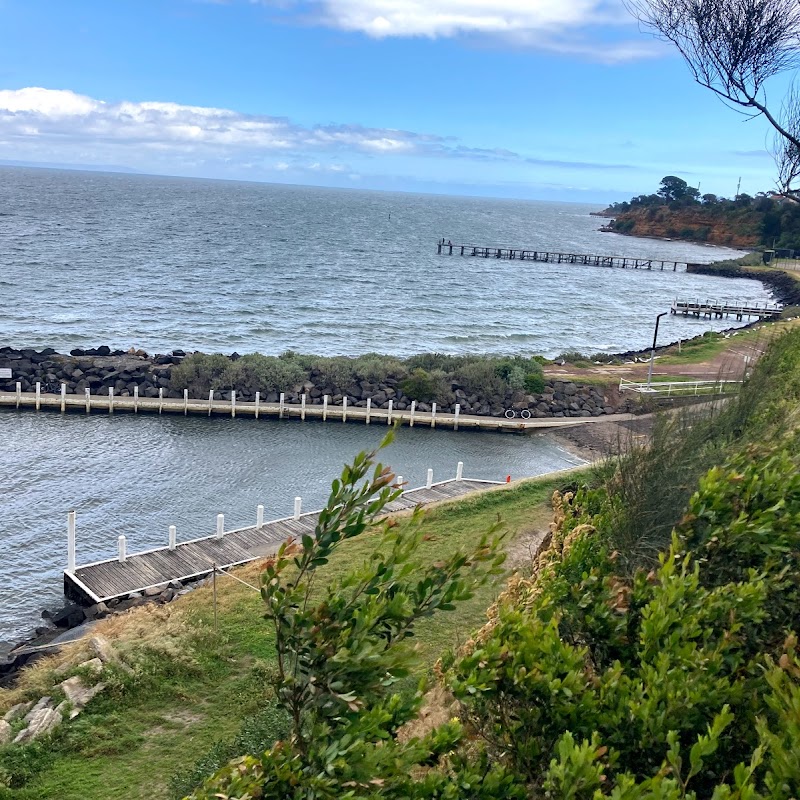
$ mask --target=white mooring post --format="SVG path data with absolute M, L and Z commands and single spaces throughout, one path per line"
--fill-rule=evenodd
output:
M 74 572 L 76 565 L 76 512 L 73 510 L 68 513 L 68 559 L 67 570 L 70 572 Z
M 235 390 L 231 390 L 231 417 L 235 419 L 236 413 L 236 394 Z
M 454 421 L 454 430 L 458 430 L 459 419 L 460 411 L 460 404 L 455 404 Z
M 177 539 L 177 533 L 175 525 L 169 525 L 169 549 L 172 550 L 176 549 Z
M 262 527 L 264 524 L 264 506 L 260 504 L 257 507 L 257 514 L 256 527 Z
M 222 538 L 224 531 L 224 514 L 218 514 L 216 522 L 216 538 Z
M 163 387 L 159 387 L 159 401 L 158 408 L 159 414 L 162 414 L 163 406 Z
M 41 384 L 38 380 L 35 385 L 35 392 L 36 396 L 35 403 L 35 408 L 38 412 L 40 410 L 41 396 Z
M 139 387 L 137 383 L 134 387 L 133 402 L 134 413 L 138 415 L 139 393 Z
M 118 560 L 120 563 L 124 563 L 127 557 L 126 550 L 126 538 L 123 534 L 118 537 Z
M 456 481 L 463 481 L 463 470 L 464 464 L 460 460 L 457 465 L 456 476 Z
M 61 383 L 61 394 L 60 409 L 61 413 L 64 413 L 66 409 L 66 390 L 67 388 L 65 383 Z
M 16 382 L 16 408 L 19 409 L 21 401 L 21 382 Z
M 387 421 L 387 425 L 392 425 L 393 405 L 393 399 L 389 399 L 388 404 Z
M 433 468 L 428 468 L 427 473 L 426 488 L 429 489 L 432 487 L 433 481 Z
M 254 410 L 255 419 L 259 419 L 260 397 L 260 393 L 258 390 L 255 394 L 255 412 Z
M 302 497 L 295 497 L 294 502 L 294 509 L 293 517 L 296 521 L 300 518 L 302 511 Z
M 188 389 L 184 389 L 184 415 L 188 415 Z
M 435 427 L 436 415 L 437 405 L 434 401 L 432 404 L 431 417 L 431 423 L 430 427 L 433 428 Z
M 371 397 L 368 397 L 366 403 L 366 413 L 365 424 L 369 425 L 371 416 Z
M 403 476 L 402 475 L 398 475 L 395 482 L 397 486 L 401 488 L 402 489 L 403 480 Z
M 284 416 L 285 394 L 284 392 L 281 392 L 279 396 L 279 417 L 281 420 Z
M 329 397 L 326 393 L 323 398 L 323 421 L 327 421 L 328 407 Z
M 301 397 L 301 420 L 305 421 L 306 413 L 306 404 L 307 394 L 303 393 Z
M 91 410 L 91 399 L 90 388 L 86 386 L 85 391 L 85 409 L 87 414 L 89 414 Z
M 210 417 L 212 414 L 214 398 L 214 391 L 212 388 L 209 392 L 208 405 L 208 416 Z
M 114 402 L 114 391 L 113 387 L 109 387 L 109 401 L 108 408 L 109 414 L 113 414 Z
M 348 398 L 346 395 L 343 397 L 342 412 L 342 421 L 346 423 L 347 416 L 347 412 Z
M 413 428 L 414 424 L 414 420 L 416 408 L 416 401 L 412 400 L 410 411 L 409 426 Z

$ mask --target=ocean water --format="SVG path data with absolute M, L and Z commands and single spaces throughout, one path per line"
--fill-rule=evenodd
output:
M 655 315 L 667 309 L 675 296 L 768 298 L 758 282 L 682 274 L 437 256 L 435 245 L 442 236 L 455 242 L 525 246 L 532 249 L 704 262 L 740 255 L 731 249 L 634 238 L 598 232 L 604 220 L 588 215 L 597 206 L 340 190 L 260 184 L 0 167 L 0 343 L 65 350 L 78 346 L 141 347 L 153 353 L 174 349 L 277 353 L 288 349 L 330 355 L 375 351 L 403 355 L 426 351 L 526 353 L 552 356 L 569 349 L 612 352 L 645 347 L 650 339 Z M 663 320 L 661 334 L 666 342 L 727 324 L 680 319 Z
M 703 262 L 739 255 L 733 250 L 602 234 L 592 206 L 367 192 L 0 167 L 0 345 L 69 348 L 100 345 L 163 352 L 176 348 L 277 354 L 288 349 L 323 354 L 450 352 L 537 353 L 552 356 L 566 350 L 617 351 L 647 346 L 654 320 L 676 296 L 767 298 L 759 283 L 681 274 L 436 256 L 437 239 L 562 251 Z M 297 493 L 309 509 L 322 505 L 332 478 L 359 449 L 376 445 L 381 431 L 375 426 L 240 420 L 64 416 L 0 411 L 0 553 L 5 577 L 0 588 L 0 639 L 14 640 L 37 624 L 40 608 L 58 603 L 66 557 L 66 514 L 73 507 L 78 513 L 78 561 L 113 557 L 117 535 L 126 533 L 130 552 L 165 544 L 170 523 L 186 538 L 213 531 L 215 514 L 224 512 L 229 527 L 249 523 L 262 502 L 271 518 L 288 514 Z M 576 462 L 547 438 L 418 430 L 403 430 L 386 459 L 414 485 L 421 484 L 430 465 L 438 478 L 454 474 L 457 461 L 465 461 L 467 476 L 499 479 L 544 473 Z M 662 342 L 730 324 L 664 318 Z

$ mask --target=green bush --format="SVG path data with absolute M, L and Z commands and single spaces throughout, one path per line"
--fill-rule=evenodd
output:
M 541 373 L 528 373 L 525 377 L 523 387 L 528 394 L 540 394 L 544 391 L 546 384 L 544 377 Z
M 430 373 L 423 369 L 418 368 L 413 371 L 409 377 L 400 382 L 400 387 L 405 395 L 416 401 L 429 403 L 434 401 L 439 402 L 445 397 L 447 390 L 444 373 L 437 371 Z
M 202 397 L 207 395 L 210 389 L 219 387 L 230 388 L 235 378 L 234 366 L 236 362 L 231 361 L 228 357 L 221 354 L 213 354 L 195 353 L 185 358 L 180 364 L 172 366 L 170 382 L 171 388 L 178 390 L 188 389 L 191 397 Z

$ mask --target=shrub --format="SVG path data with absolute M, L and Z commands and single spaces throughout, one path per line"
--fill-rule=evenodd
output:
M 496 363 L 489 359 L 468 362 L 459 368 L 455 375 L 456 380 L 468 394 L 505 395 L 509 383 L 498 373 Z
M 190 397 L 202 397 L 208 394 L 210 389 L 222 386 L 229 388 L 234 378 L 234 366 L 236 362 L 232 362 L 228 357 L 221 354 L 213 354 L 195 353 L 188 356 L 179 364 L 172 367 L 170 382 L 171 388 L 179 390 L 188 389 Z
M 437 371 L 430 373 L 423 369 L 418 368 L 413 371 L 409 377 L 400 382 L 400 388 L 405 395 L 416 401 L 429 403 L 441 401 L 447 391 L 444 373 Z
M 529 394 L 540 394 L 544 391 L 546 384 L 544 377 L 541 373 L 529 373 L 525 376 L 524 383 L 524 389 Z
M 234 388 L 241 391 L 253 393 L 258 390 L 263 393 L 284 391 L 290 389 L 306 380 L 306 373 L 297 361 L 258 354 L 244 355 L 233 364 L 230 386 L 222 386 L 218 388 Z

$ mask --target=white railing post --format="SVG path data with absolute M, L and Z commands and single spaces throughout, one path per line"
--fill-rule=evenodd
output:
M 109 387 L 109 406 L 108 408 L 109 414 L 113 414 L 114 398 L 114 387 Z
M 66 391 L 67 387 L 65 383 L 61 383 L 61 394 L 60 409 L 61 413 L 64 413 L 66 409 Z
M 281 392 L 279 396 L 279 417 L 281 420 L 284 416 L 285 394 L 284 392 Z
M 85 391 L 85 408 L 87 415 L 91 410 L 91 399 L 90 388 L 86 386 Z
M 346 423 L 347 413 L 348 398 L 346 394 L 343 398 L 342 413 L 342 421 Z
M 120 563 L 124 563 L 127 557 L 126 550 L 126 538 L 123 534 L 118 537 L 118 560 Z
M 262 527 L 264 524 L 264 506 L 260 504 L 257 507 L 257 514 L 256 527 Z
M 231 390 L 231 417 L 235 419 L 236 413 L 236 394 L 235 390 Z
M 435 427 L 436 413 L 437 405 L 434 401 L 432 404 L 431 417 L 431 423 L 430 427 L 433 428 Z
M 371 401 L 372 403 L 371 397 L 368 397 L 366 401 L 366 413 L 365 424 L 369 425 L 371 418 Z
M 162 414 L 163 406 L 163 387 L 159 387 L 159 401 L 158 408 L 159 414 Z
M 175 525 L 169 525 L 169 549 L 172 550 L 176 549 L 177 539 L 177 531 Z
M 460 410 L 460 404 L 455 404 L 454 421 L 454 430 L 458 430 Z
M 427 473 L 426 488 L 429 489 L 432 487 L 433 481 L 433 468 L 428 468 Z
M 403 476 L 399 474 L 396 478 L 395 484 L 402 489 L 403 480 Z
M 389 399 L 388 404 L 387 425 L 392 425 L 393 405 L 393 399 Z
M 302 497 L 295 497 L 294 502 L 294 509 L 293 518 L 297 520 L 301 517 L 302 504 Z
M 133 401 L 134 413 L 138 413 L 139 393 L 139 387 L 137 383 L 134 387 Z
M 209 392 L 208 405 L 208 416 L 210 417 L 212 414 L 214 398 L 214 391 L 212 388 Z
M 411 405 L 410 412 L 409 427 L 414 427 L 414 421 L 416 406 L 416 400 L 412 400 Z
M 73 510 L 68 513 L 68 559 L 67 570 L 70 572 L 74 572 L 76 567 L 76 512 Z
M 41 396 L 41 384 L 38 380 L 35 385 L 35 392 L 36 396 L 35 403 L 35 408 L 38 412 L 40 410 Z
M 326 393 L 323 398 L 323 418 L 322 416 L 323 421 L 327 421 L 328 407 L 329 397 Z
M 16 382 L 16 408 L 19 409 L 21 401 L 21 382 Z
M 255 394 L 255 409 L 254 414 L 256 419 L 260 418 L 259 417 L 260 399 L 260 393 L 258 390 Z
M 301 420 L 305 421 L 306 411 L 306 397 L 308 396 L 304 392 L 301 396 Z
M 184 416 L 188 415 L 188 389 L 184 389 Z
M 222 538 L 224 531 L 224 514 L 217 514 L 216 523 L 216 538 Z
M 464 464 L 460 460 L 457 465 L 456 476 L 456 480 L 459 481 L 463 480 L 463 470 Z

